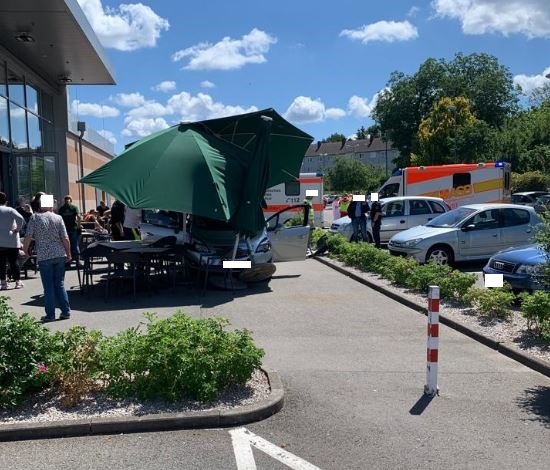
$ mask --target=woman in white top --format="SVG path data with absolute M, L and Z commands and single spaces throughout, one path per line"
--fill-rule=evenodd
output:
M 5 193 L 0 192 L 0 290 L 8 290 L 7 278 L 7 265 L 9 262 L 11 274 L 15 283 L 15 289 L 23 288 L 23 284 L 20 279 L 20 269 L 18 261 L 19 251 L 21 246 L 19 233 L 22 228 L 24 220 L 22 216 L 13 208 L 6 206 L 7 198 Z

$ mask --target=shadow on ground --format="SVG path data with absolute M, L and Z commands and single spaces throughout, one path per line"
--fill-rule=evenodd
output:
M 531 415 L 527 420 L 542 423 L 545 427 L 550 428 L 550 387 L 540 386 L 525 389 L 524 396 L 517 399 L 518 405 Z
M 69 302 L 73 311 L 94 312 L 131 310 L 138 308 L 142 310 L 170 307 L 200 306 L 204 308 L 210 308 L 230 302 L 237 298 L 253 295 L 264 294 L 272 291 L 267 283 L 250 284 L 248 288 L 241 290 L 221 290 L 207 289 L 204 293 L 194 285 L 177 285 L 174 291 L 171 287 L 153 287 L 149 290 L 140 288 L 134 297 L 131 291 L 124 289 L 116 291 L 106 299 L 104 286 L 99 283 L 89 292 L 81 292 L 77 286 L 68 290 Z M 21 305 L 40 307 L 44 305 L 43 295 L 35 295 Z

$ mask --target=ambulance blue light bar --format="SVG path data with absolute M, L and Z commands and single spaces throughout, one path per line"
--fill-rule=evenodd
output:
M 498 161 L 496 162 L 495 163 L 495 167 L 503 167 L 505 166 L 505 162 L 503 161 Z

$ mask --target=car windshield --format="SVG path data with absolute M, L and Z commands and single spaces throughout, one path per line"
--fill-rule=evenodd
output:
M 453 227 L 457 225 L 465 219 L 476 211 L 476 209 L 469 208 L 465 207 L 460 207 L 450 211 L 432 219 L 426 226 L 433 227 Z

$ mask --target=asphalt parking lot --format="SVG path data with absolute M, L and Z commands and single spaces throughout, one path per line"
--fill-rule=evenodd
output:
M 172 294 L 170 289 L 119 296 L 105 303 L 100 289 L 94 298 L 78 294 L 74 270 L 68 274 L 67 282 L 73 307 L 73 319 L 47 325 L 53 329 L 66 329 L 73 325 L 85 325 L 112 334 L 125 328 L 138 325 L 145 310 L 168 316 L 179 307 L 195 317 L 220 316 L 228 318 L 234 328 L 249 328 L 258 344 L 266 350 L 264 366 L 279 371 L 285 390 L 284 410 L 266 420 L 245 426 L 255 435 L 321 469 L 410 468 L 436 469 L 445 468 L 544 469 L 548 467 L 547 445 L 550 439 L 550 381 L 544 376 L 448 328 L 440 326 L 439 396 L 428 400 L 423 393 L 426 375 L 426 317 L 311 259 L 300 262 L 280 264 L 270 287 L 238 292 L 208 291 L 205 296 L 185 287 Z M 147 468 L 158 469 L 194 468 L 199 469 L 238 468 L 235 446 L 229 428 L 13 442 L 0 444 L 0 469 L 54 468 L 59 469 Z M 31 278 L 22 290 L 8 292 L 17 311 L 28 311 L 38 318 L 42 313 L 40 280 Z M 252 454 L 259 469 L 289 468 L 267 452 L 270 447 L 255 448 Z

